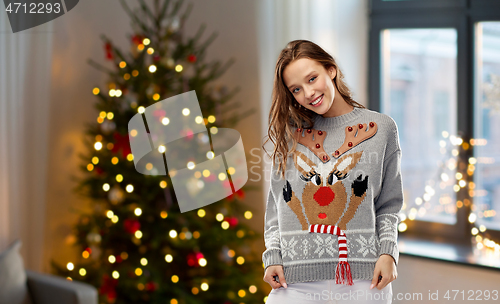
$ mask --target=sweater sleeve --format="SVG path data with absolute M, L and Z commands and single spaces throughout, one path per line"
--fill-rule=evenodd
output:
M 380 242 L 380 250 L 378 255 L 387 254 L 392 256 L 397 267 L 399 258 L 399 251 L 397 243 L 398 231 L 398 226 L 401 221 L 399 214 L 403 205 L 403 190 L 401 170 L 401 157 L 402 153 L 399 144 L 398 134 L 396 125 L 394 123 L 394 131 L 392 134 L 393 137 L 389 139 L 390 148 L 394 150 L 384 159 L 381 191 L 375 201 L 376 227 Z
M 271 185 L 269 191 L 267 200 L 266 205 L 264 229 L 264 238 L 266 250 L 262 253 L 262 258 L 266 270 L 268 266 L 275 265 L 282 265 L 282 261 L 280 243 L 280 236 L 278 216 L 277 207 L 275 198 L 273 194 L 273 190 L 277 185 L 276 177 L 273 177 L 274 165 L 271 170 L 271 174 L 270 181 Z

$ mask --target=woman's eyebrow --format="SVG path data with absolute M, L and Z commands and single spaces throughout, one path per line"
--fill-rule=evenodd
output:
M 312 75 L 312 74 L 316 72 L 314 70 L 312 71 L 307 75 L 303 78 L 306 79 Z M 294 86 L 296 85 L 291 84 L 293 85 L 288 86 L 288 89 L 290 89 Z

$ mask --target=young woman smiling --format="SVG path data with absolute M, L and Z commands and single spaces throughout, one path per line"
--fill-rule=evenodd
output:
M 272 157 L 271 184 L 266 205 L 264 238 L 266 247 L 262 257 L 265 268 L 264 280 L 272 286 L 267 303 L 392 303 L 392 281 L 396 279 L 399 254 L 397 243 L 397 227 L 400 221 L 399 215 L 403 202 L 402 178 L 400 170 L 401 152 L 396 124 L 391 117 L 365 108 L 353 99 L 335 59 L 312 41 L 296 40 L 290 42 L 280 53 L 276 66 L 267 138 L 275 144 Z

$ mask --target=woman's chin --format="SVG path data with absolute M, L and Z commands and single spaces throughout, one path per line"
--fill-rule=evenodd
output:
M 320 115 L 322 115 L 328 112 L 329 108 L 330 109 L 331 104 L 330 102 L 329 106 L 325 106 L 324 101 L 323 104 L 322 104 L 318 107 L 313 109 L 314 112 Z

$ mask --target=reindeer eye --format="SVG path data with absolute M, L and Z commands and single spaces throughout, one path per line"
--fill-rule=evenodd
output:
M 308 176 L 302 176 L 301 174 L 300 178 L 304 181 L 306 182 L 313 181 L 311 182 L 315 185 L 320 185 L 321 183 L 321 179 L 319 174 L 315 172 L 311 172 L 306 175 Z
M 328 181 L 327 181 L 329 185 L 333 185 L 333 174 L 329 174 Z
M 336 176 L 338 180 L 342 180 L 346 178 L 348 175 L 348 173 L 342 174 L 343 173 L 337 170 L 336 170 L 332 173 Z
M 337 181 L 345 179 L 348 175 L 347 173 L 343 175 L 342 173 L 336 170 L 336 171 L 333 172 L 329 174 L 328 179 L 328 181 L 327 181 L 329 185 L 333 185 L 334 183 L 333 178 L 334 174 L 337 178 Z
M 316 176 L 313 176 L 311 180 L 313 184 L 317 185 L 317 186 L 321 184 L 321 177 L 320 179 L 319 175 L 314 175 Z

